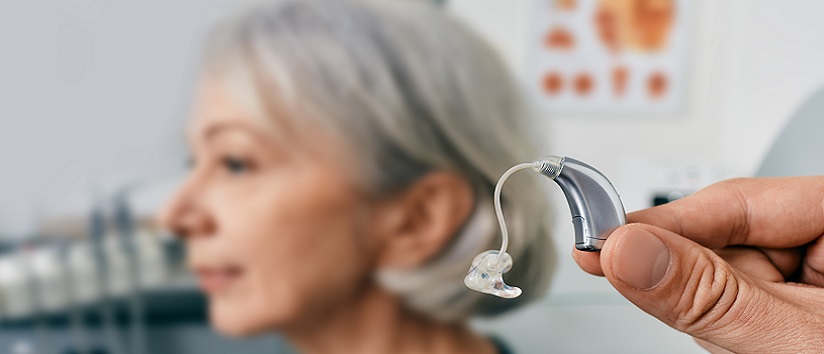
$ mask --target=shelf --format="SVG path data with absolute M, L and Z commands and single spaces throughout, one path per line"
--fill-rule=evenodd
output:
M 207 301 L 204 295 L 196 288 L 182 288 L 151 289 L 140 294 L 140 300 L 143 306 L 142 319 L 146 325 L 170 325 L 184 323 L 204 323 L 207 319 Z M 128 298 L 120 298 L 104 302 L 100 302 L 58 312 L 48 313 L 17 319 L 0 319 L 0 329 L 9 328 L 28 328 L 45 325 L 49 327 L 68 327 L 73 317 L 80 319 L 85 326 L 96 327 L 101 325 L 104 311 L 108 308 L 115 322 L 119 325 L 128 325 L 131 321 Z

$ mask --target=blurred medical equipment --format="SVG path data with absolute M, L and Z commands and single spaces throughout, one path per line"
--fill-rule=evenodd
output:
M 130 184 L 105 197 L 97 197 L 88 215 L 65 216 L 39 219 L 26 236 L 1 237 L 0 240 L 15 240 L 0 244 L 0 353 L 76 354 L 193 354 L 213 351 L 251 354 L 289 351 L 284 343 L 272 336 L 246 341 L 235 341 L 220 337 L 209 329 L 206 318 L 206 300 L 197 288 L 195 280 L 183 266 L 183 250 L 178 241 L 154 227 L 150 215 L 136 211 L 135 201 L 147 189 L 145 185 Z
M 502 235 L 502 245 L 499 251 L 492 250 L 481 253 L 474 260 L 464 280 L 466 286 L 477 291 L 505 298 L 513 298 L 521 295 L 521 289 L 507 285 L 503 280 L 503 275 L 512 268 L 512 258 L 506 251 L 508 244 L 508 233 L 501 206 L 500 194 L 506 179 L 516 172 L 525 169 L 530 169 L 551 179 L 557 183 L 565 195 L 570 211 L 575 234 L 575 246 L 578 250 L 594 252 L 600 251 L 609 235 L 617 228 L 626 224 L 626 214 L 620 197 L 613 185 L 601 172 L 586 163 L 567 157 L 550 156 L 530 163 L 519 164 L 506 171 L 499 180 L 494 191 L 494 204 Z

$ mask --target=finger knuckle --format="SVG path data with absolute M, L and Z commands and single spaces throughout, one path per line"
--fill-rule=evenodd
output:
M 704 255 L 700 255 L 694 265 L 695 270 L 687 279 L 685 290 L 679 299 L 673 312 L 676 329 L 695 335 L 734 323 L 746 315 L 742 310 L 747 307 L 740 305 L 742 289 L 746 285 L 739 281 L 731 268 L 721 258 L 711 258 Z

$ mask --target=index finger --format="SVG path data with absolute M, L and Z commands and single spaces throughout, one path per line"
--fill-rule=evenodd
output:
M 715 184 L 679 200 L 659 206 L 627 214 L 628 222 L 650 224 L 672 231 L 709 248 L 720 248 L 733 245 L 743 245 L 774 248 L 797 247 L 811 242 L 824 235 L 824 176 L 805 177 L 733 179 Z

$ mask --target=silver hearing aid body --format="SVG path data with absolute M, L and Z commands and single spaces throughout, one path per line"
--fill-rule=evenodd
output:
M 626 224 L 626 215 L 620 196 L 610 181 L 599 171 L 586 163 L 567 157 L 550 156 L 527 163 L 518 164 L 505 172 L 499 180 L 494 193 L 495 210 L 501 227 L 502 243 L 500 250 L 488 250 L 475 257 L 464 280 L 465 285 L 471 289 L 481 292 L 505 298 L 513 298 L 521 295 L 521 289 L 506 284 L 503 280 L 503 274 L 509 271 L 513 264 L 513 259 L 506 251 L 508 244 L 508 234 L 502 209 L 500 196 L 503 184 L 509 176 L 522 169 L 531 169 L 555 181 L 561 188 L 566 198 L 570 211 L 575 234 L 575 247 L 579 250 L 593 252 L 600 251 L 609 235 L 617 228 Z
M 561 188 L 566 198 L 572 217 L 575 235 L 575 246 L 578 250 L 587 251 L 600 251 L 609 235 L 617 228 L 626 224 L 626 217 L 624 208 L 619 195 L 610 181 L 600 172 L 592 166 L 572 158 L 552 156 L 532 162 L 538 167 L 532 167 L 535 171 L 555 181 Z

